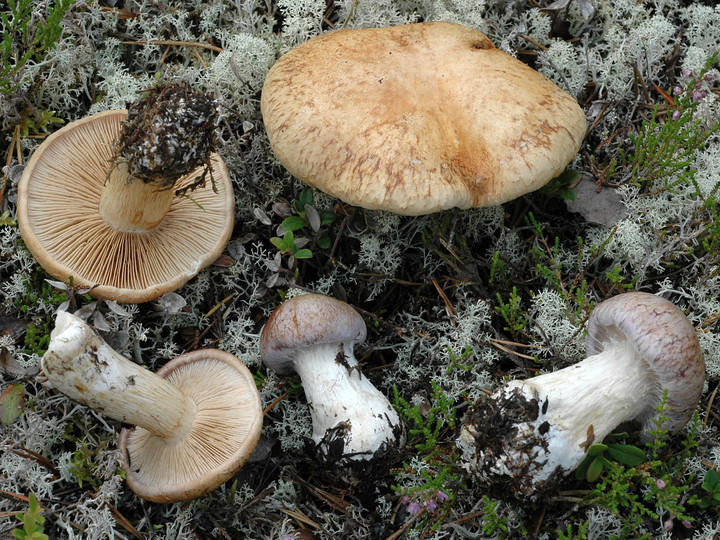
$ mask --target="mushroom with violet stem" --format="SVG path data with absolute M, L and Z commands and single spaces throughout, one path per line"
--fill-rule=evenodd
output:
M 134 303 L 149 301 L 180 287 L 221 254 L 231 236 L 234 219 L 234 197 L 230 176 L 222 160 L 213 150 L 216 144 L 217 102 L 210 96 L 176 84 L 154 90 L 127 111 L 115 110 L 99 113 L 68 124 L 48 137 L 33 154 L 26 167 L 18 187 L 18 222 L 23 240 L 43 268 L 54 277 L 80 287 L 91 288 L 90 294 L 96 297 Z
M 266 76 L 261 98 L 261 109 L 266 132 L 276 157 L 293 176 L 354 206 L 409 215 L 426 214 L 455 207 L 463 209 L 501 204 L 539 188 L 562 172 L 580 148 L 586 129 L 585 115 L 575 99 L 536 71 L 495 47 L 483 33 L 462 25 L 444 22 L 426 22 L 385 28 L 345 29 L 329 32 L 309 40 L 281 56 Z
M 82 319 L 62 310 L 58 315 L 49 346 L 42 360 L 43 371 L 55 389 L 115 420 L 137 427 L 122 429 L 119 445 L 128 484 L 142 498 L 155 502 L 173 502 L 196 498 L 214 489 L 233 476 L 251 455 L 260 437 L 263 419 L 260 397 L 251 373 L 237 357 L 219 350 L 203 349 L 184 354 L 170 361 L 155 374 L 124 358 L 110 347 Z
M 353 350 L 355 345 L 364 342 L 366 335 L 366 326 L 361 316 L 347 303 L 319 294 L 304 294 L 283 302 L 271 315 L 262 330 L 260 340 L 260 354 L 266 366 L 282 375 L 295 372 L 300 376 L 312 417 L 312 438 L 323 461 L 331 461 L 343 464 L 370 460 L 400 448 L 404 443 L 405 431 L 398 414 L 387 399 L 361 372 Z
M 664 429 L 675 434 L 686 425 L 698 405 L 704 384 L 705 364 L 694 328 L 680 309 L 661 297 L 639 291 L 618 295 L 599 304 L 590 315 L 587 325 L 586 346 L 589 357 L 575 365 L 522 381 L 511 381 L 497 390 L 485 401 L 476 405 L 466 414 L 458 441 L 466 468 L 483 482 L 515 497 L 535 497 L 555 487 L 564 476 L 579 465 L 594 442 L 601 442 L 617 425 L 634 420 L 640 423 L 640 439 L 648 440 L 663 397 L 667 391 Z

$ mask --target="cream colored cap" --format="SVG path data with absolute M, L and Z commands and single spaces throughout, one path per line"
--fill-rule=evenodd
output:
M 181 355 L 165 365 L 157 373 L 190 398 L 196 404 L 196 415 L 189 433 L 182 438 L 162 438 L 141 427 L 122 430 L 119 443 L 128 484 L 134 492 L 145 499 L 155 502 L 170 502 L 193 499 L 213 490 L 232 477 L 251 456 L 258 442 L 262 430 L 263 418 L 260 397 L 252 375 L 245 365 L 234 355 L 215 349 L 203 349 Z
M 262 92 L 261 109 L 268 137 L 278 159 L 294 176 L 348 203 L 370 209 L 380 209 L 408 215 L 420 215 L 454 207 L 463 208 L 497 205 L 539 188 L 559 174 L 578 152 L 586 130 L 585 116 L 575 99 L 525 64 L 498 49 L 480 32 L 458 24 L 434 22 L 375 29 L 338 30 L 309 40 L 280 57 L 268 74 Z
M 23 240 L 41 266 L 54 277 L 66 282 L 72 279 L 75 286 L 90 287 L 97 284 L 90 294 L 96 297 L 135 303 L 148 301 L 179 288 L 221 254 L 231 236 L 234 220 L 234 197 L 229 174 L 219 155 L 212 155 L 212 173 L 218 193 L 214 193 L 210 181 L 185 197 L 174 197 L 162 222 L 151 230 L 144 232 L 124 232 L 110 226 L 97 212 L 113 154 L 113 146 L 128 111 L 119 110 L 100 113 L 69 124 L 49 136 L 33 154 L 26 167 L 19 185 L 18 220 Z M 201 168 L 178 181 L 176 188 L 181 188 L 200 176 Z

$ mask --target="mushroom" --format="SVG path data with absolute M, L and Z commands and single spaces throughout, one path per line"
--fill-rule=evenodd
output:
M 310 39 L 279 58 L 267 75 L 262 91 L 261 109 L 266 131 L 276 157 L 293 176 L 352 205 L 410 215 L 426 214 L 446 209 L 497 205 L 533 191 L 560 174 L 577 153 L 586 131 L 586 117 L 575 99 L 533 69 L 495 47 L 485 35 L 469 27 L 445 22 L 427 22 L 387 28 L 338 30 Z
M 119 446 L 129 486 L 140 497 L 155 502 L 172 502 L 196 498 L 216 488 L 235 474 L 251 455 L 260 437 L 263 419 L 259 393 L 251 373 L 237 357 L 219 350 L 205 349 L 184 354 L 170 361 L 155 374 L 124 358 L 109 346 L 81 319 L 62 310 L 58 314 L 49 346 L 42 360 L 42 369 L 53 387 L 75 400 L 115 420 L 136 426 L 121 432 Z
M 640 423 L 640 440 L 649 440 L 663 395 L 667 392 L 664 429 L 675 434 L 687 424 L 697 406 L 703 389 L 705 365 L 695 330 L 681 310 L 665 299 L 648 293 L 634 292 L 619 295 L 601 303 L 593 310 L 587 324 L 586 346 L 589 357 L 577 364 L 523 381 L 511 381 L 497 390 L 485 401 L 472 408 L 466 415 L 458 442 L 466 468 L 482 481 L 516 497 L 534 497 L 555 487 L 564 476 L 580 464 L 592 444 L 600 442 L 621 423 L 635 421 Z
M 129 142 L 137 157 L 131 161 L 125 148 L 117 148 L 128 112 L 123 110 L 106 111 L 71 123 L 49 136 L 34 153 L 26 166 L 18 188 L 18 222 L 23 240 L 42 267 L 55 278 L 91 289 L 90 294 L 96 297 L 135 303 L 149 301 L 180 287 L 221 254 L 231 235 L 234 218 L 234 201 L 231 178 L 218 154 L 209 154 L 200 167 L 189 149 L 196 126 L 213 123 L 209 111 L 192 112 L 193 99 L 167 97 L 157 103 L 166 105 L 154 118 L 154 130 L 144 124 L 137 125 L 137 131 L 146 137 L 139 140 L 137 135 Z M 196 184 L 209 172 L 212 181 L 206 186 Z M 194 187 L 191 194 L 185 197 L 174 196 L 178 192 L 183 193 Z M 199 146 L 208 152 L 207 140 Z
M 311 413 L 313 429 L 312 438 L 323 461 L 348 464 L 354 461 L 367 461 L 399 448 L 404 444 L 404 427 L 397 413 L 388 400 L 362 373 L 353 352 L 354 345 L 364 342 L 367 330 L 362 318 L 349 304 L 320 294 L 305 294 L 283 302 L 270 316 L 261 333 L 260 340 L 260 354 L 266 366 L 282 375 L 295 372 L 300 376 Z

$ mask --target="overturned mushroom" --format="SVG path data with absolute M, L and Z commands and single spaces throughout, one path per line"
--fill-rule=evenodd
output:
M 665 299 L 651 294 L 635 292 L 618 295 L 598 305 L 590 316 L 587 327 L 586 346 L 589 357 L 575 365 L 523 381 L 513 381 L 496 390 L 487 400 L 475 406 L 466 414 L 458 444 L 463 453 L 466 468 L 481 480 L 517 497 L 533 497 L 552 488 L 582 461 L 590 445 L 600 442 L 621 423 L 634 420 L 640 423 L 642 439 L 647 440 L 664 393 L 667 392 L 667 420 L 662 426 L 672 434 L 685 426 L 699 402 L 704 382 L 704 362 L 694 329 L 681 310 Z
M 322 458 L 327 461 L 346 463 L 353 461 L 370 460 L 404 444 L 404 427 L 397 413 L 387 399 L 362 373 L 353 352 L 354 345 L 363 342 L 366 336 L 366 329 L 363 319 L 346 303 L 319 294 L 308 294 L 293 298 L 281 304 L 271 315 L 261 333 L 260 352 L 266 366 L 280 374 L 299 373 L 312 416 L 313 430 L 312 437 Z
M 251 373 L 239 359 L 229 353 L 211 349 L 199 350 L 179 356 L 168 363 L 155 374 L 122 357 L 110 347 L 80 319 L 66 312 L 59 312 L 48 349 L 42 360 L 42 367 L 53 387 L 72 398 L 114 419 L 138 427 L 122 430 L 119 445 L 129 486 L 140 496 L 153 502 L 169 502 L 192 499 L 213 490 L 234 475 L 250 456 L 258 442 L 262 427 L 262 412 L 259 395 Z
M 91 289 L 90 295 L 117 301 L 138 303 L 152 300 L 183 285 L 222 253 L 231 235 L 234 218 L 234 200 L 231 179 L 222 159 L 212 151 L 218 114 L 216 101 L 211 97 L 182 86 L 172 85 L 148 96 L 127 110 L 107 111 L 70 123 L 48 137 L 33 154 L 18 185 L 18 222 L 23 240 L 44 269 L 58 279 Z

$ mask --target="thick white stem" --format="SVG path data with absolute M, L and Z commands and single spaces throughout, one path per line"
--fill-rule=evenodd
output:
M 508 388 L 521 387 L 536 392 L 541 412 L 538 422 L 547 421 L 552 429 L 552 435 L 548 440 L 549 460 L 547 465 L 552 471 L 553 465 L 560 465 L 567 470 L 573 469 L 582 461 L 589 445 L 600 442 L 620 424 L 639 418 L 655 404 L 660 403 L 660 386 L 656 376 L 630 343 L 623 341 L 610 346 L 599 354 L 590 357 L 575 365 L 523 381 L 513 381 Z M 542 414 L 543 406 L 547 400 L 546 414 Z
M 301 377 L 307 401 L 310 406 L 313 425 L 313 439 L 317 444 L 321 442 L 328 431 L 345 422 L 351 426 L 350 437 L 345 443 L 343 454 L 357 454 L 357 459 L 367 459 L 385 443 L 392 445 L 399 443 L 402 431 L 402 425 L 398 415 L 386 397 L 362 374 L 352 350 L 352 344 L 322 344 L 302 350 L 295 359 L 294 364 L 296 371 Z
M 184 437 L 191 427 L 196 414 L 196 405 L 192 400 L 164 379 L 124 358 L 105 343 L 84 321 L 62 310 L 57 316 L 49 347 L 42 360 L 42 366 L 46 375 L 56 389 L 70 397 L 115 420 L 142 427 L 160 437 L 167 439 Z
M 523 381 L 513 381 L 498 389 L 488 400 L 469 412 L 458 442 L 468 469 L 490 483 L 509 487 L 516 495 L 530 496 L 553 485 L 580 464 L 591 444 L 600 442 L 621 423 L 635 419 L 644 421 L 661 398 L 660 384 L 652 370 L 629 342 L 619 341 L 608 345 L 604 351 L 570 367 Z
M 160 224 L 168 212 L 173 199 L 174 189 L 163 189 L 152 183 L 147 183 L 130 175 L 126 164 L 118 163 L 111 171 L 108 177 L 100 199 L 99 212 L 106 223 L 115 229 L 124 232 L 139 233 L 151 231 Z

